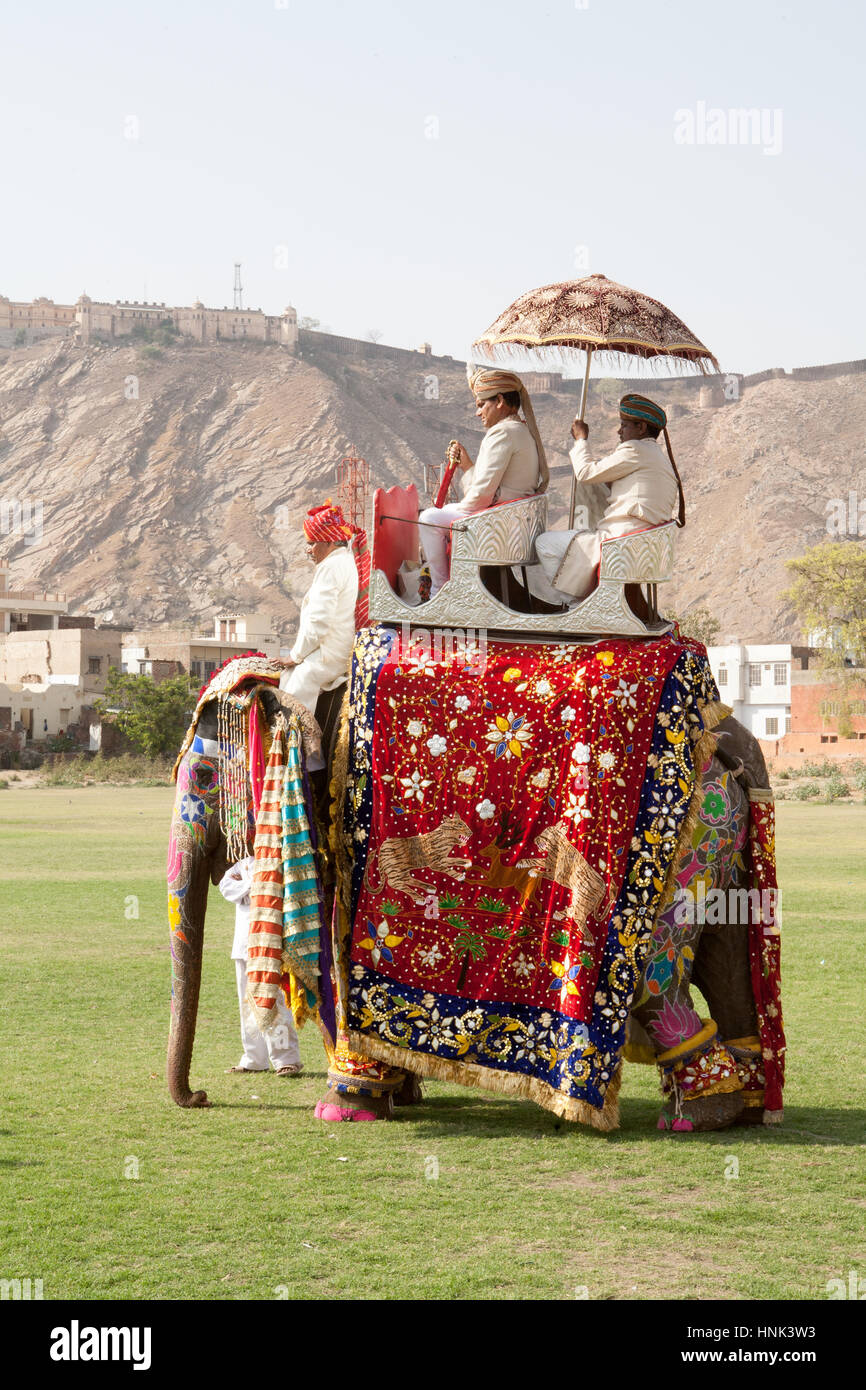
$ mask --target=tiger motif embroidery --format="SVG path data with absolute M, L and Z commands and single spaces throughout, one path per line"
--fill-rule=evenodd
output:
M 520 860 L 517 867 L 535 868 L 542 878 L 569 890 L 570 901 L 564 915 L 585 932 L 587 919 L 601 904 L 605 896 L 605 880 L 593 869 L 580 851 L 567 839 L 567 826 L 560 820 L 544 830 L 535 838 L 535 844 L 547 854 L 544 860 Z M 587 938 L 587 944 L 591 944 L 591 938 Z
M 463 878 L 472 861 L 466 858 L 451 859 L 450 855 L 455 848 L 466 843 L 471 836 L 471 829 L 459 815 L 447 816 L 435 830 L 408 837 L 394 837 L 386 839 L 379 849 L 377 859 L 378 885 L 373 883 L 369 861 L 365 873 L 365 886 L 368 892 L 377 895 L 385 890 L 403 892 L 420 902 L 430 895 L 430 885 L 413 877 L 414 872 L 423 868 L 429 868 L 457 879 Z

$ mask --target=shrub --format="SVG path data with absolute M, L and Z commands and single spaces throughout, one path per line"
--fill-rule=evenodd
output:
M 791 779 L 792 774 L 789 769 L 783 768 L 774 773 L 775 780 L 784 781 Z
M 830 779 L 825 790 L 825 794 L 828 800 L 834 800 L 850 796 L 850 791 L 846 781 L 837 773 Z
M 831 777 L 836 774 L 838 770 L 837 765 L 825 758 L 820 762 L 806 762 L 802 768 L 802 775 L 809 777 Z
M 0 779 L 0 790 L 8 789 L 9 783 L 4 779 Z
M 820 793 L 820 789 L 816 783 L 812 782 L 808 782 L 800 785 L 793 790 L 792 795 L 795 799 L 802 800 L 806 800 L 818 797 Z
M 855 772 L 854 777 L 854 783 L 858 790 L 866 792 L 866 767 L 862 767 Z

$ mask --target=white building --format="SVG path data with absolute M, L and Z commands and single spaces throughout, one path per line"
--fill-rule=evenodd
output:
M 745 644 L 708 647 L 711 668 L 723 702 L 732 708 L 734 716 L 759 739 L 775 739 L 791 731 L 791 672 L 793 664 L 800 665 L 802 649 L 788 644 Z

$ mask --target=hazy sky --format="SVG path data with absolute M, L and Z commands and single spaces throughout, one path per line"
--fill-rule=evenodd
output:
M 478 0 L 222 0 L 147 0 L 147 4 L 3 0 L 0 100 L 0 292 L 14 299 L 145 298 L 173 304 L 230 304 L 234 261 L 243 262 L 244 304 L 277 313 L 287 302 L 336 331 L 359 337 L 376 328 L 387 342 L 464 356 L 467 346 L 517 294 L 538 285 L 597 271 L 667 302 L 730 369 L 747 370 L 863 357 L 863 7 L 852 0 L 729 0 L 722 6 L 699 0 Z M 739 107 L 764 112 L 757 143 L 744 143 L 725 113 Z

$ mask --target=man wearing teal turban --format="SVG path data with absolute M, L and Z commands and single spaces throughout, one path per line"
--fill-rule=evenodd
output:
M 681 524 L 685 524 L 682 492 L 673 461 L 658 445 L 658 436 L 667 425 L 665 412 L 658 404 L 636 393 L 627 393 L 620 401 L 619 446 L 611 455 L 594 462 L 590 455 L 586 422 L 575 419 L 570 430 L 575 442 L 569 454 L 578 484 L 593 484 L 593 491 L 603 490 L 604 512 L 596 529 L 545 532 L 536 540 L 536 551 L 545 580 L 535 586 L 540 596 L 568 602 L 584 598 L 594 588 L 603 540 L 671 520 L 679 498 Z

